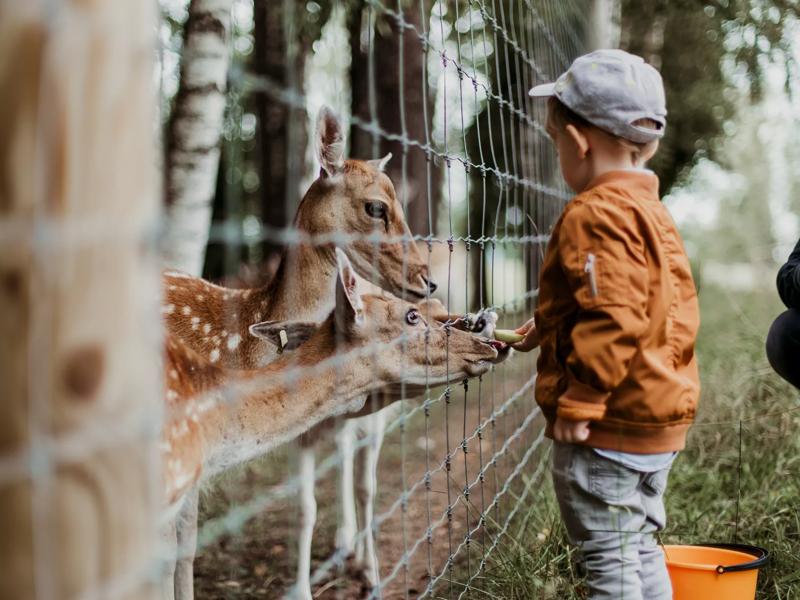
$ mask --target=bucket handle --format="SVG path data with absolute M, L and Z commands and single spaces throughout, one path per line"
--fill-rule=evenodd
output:
M 747 554 L 753 555 L 755 560 L 745 563 L 735 565 L 727 566 L 720 565 L 715 568 L 716 572 L 720 574 L 758 569 L 766 565 L 769 561 L 769 553 L 766 549 L 759 547 L 740 544 L 734 544 L 719 543 L 715 544 L 702 544 L 705 546 L 738 551 Z M 761 554 L 756 557 L 752 551 L 757 551 Z

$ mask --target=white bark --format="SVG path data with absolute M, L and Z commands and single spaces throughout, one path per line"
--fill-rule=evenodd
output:
M 166 266 L 194 275 L 201 275 L 211 220 L 212 205 L 220 159 L 220 142 L 225 106 L 226 79 L 230 62 L 229 45 L 232 0 L 191 0 L 185 29 L 179 88 L 170 118 L 165 161 L 166 220 L 162 249 Z
M 589 49 L 593 50 L 595 49 L 618 48 L 620 43 L 621 23 L 621 0 L 592 0 L 591 13 L 590 21 L 592 25 L 588 42 Z

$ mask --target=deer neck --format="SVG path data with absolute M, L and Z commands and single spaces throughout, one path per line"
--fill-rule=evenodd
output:
M 237 464 L 268 452 L 278 445 L 294 438 L 328 417 L 359 409 L 370 390 L 381 384 L 380 380 L 373 376 L 372 357 L 355 360 L 337 360 L 332 350 L 320 360 L 320 355 L 315 355 L 313 362 L 299 361 L 290 355 L 280 357 L 265 368 L 255 372 L 245 372 L 242 378 L 232 384 L 228 382 L 229 395 L 218 393 L 218 408 L 209 420 L 205 435 L 206 442 L 204 478 Z
M 249 334 L 249 326 L 258 322 L 290 319 L 297 320 L 323 321 L 335 303 L 334 285 L 336 269 L 332 251 L 328 248 L 300 245 L 292 248 L 285 253 L 274 279 L 264 288 L 243 290 L 220 287 L 200 279 L 173 272 L 165 272 L 165 301 L 162 309 L 168 331 L 186 343 L 212 364 L 229 368 L 248 369 L 261 368 L 276 357 L 275 347 Z
M 274 278 L 268 287 L 269 307 L 267 316 L 269 320 L 280 320 L 291 319 L 317 321 L 323 320 L 331 311 L 335 301 L 334 288 L 336 265 L 332 249 L 324 246 L 314 246 L 302 244 L 288 249 L 284 254 L 279 267 Z

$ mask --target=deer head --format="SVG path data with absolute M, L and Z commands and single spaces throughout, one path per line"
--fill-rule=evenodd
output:
M 411 383 L 435 385 L 451 380 L 477 376 L 485 372 L 498 358 L 498 350 L 503 348 L 503 344 L 456 329 L 427 323 L 419 306 L 389 295 L 361 295 L 358 291 L 354 267 L 343 251 L 336 248 L 338 275 L 336 285 L 336 307 L 326 322 L 316 326 L 312 323 L 291 321 L 258 323 L 250 327 L 251 333 L 268 341 L 285 350 L 297 349 L 299 362 L 307 362 L 303 357 L 318 357 L 332 352 L 319 349 L 334 342 L 336 353 L 353 352 L 364 369 L 372 369 L 370 377 L 374 383 L 395 383 L 402 380 Z
M 251 333 L 292 351 L 258 370 L 236 371 L 215 366 L 177 338 L 166 338 L 165 370 L 167 419 L 162 441 L 166 502 L 177 507 L 185 493 L 198 482 L 233 465 L 264 453 L 331 416 L 361 409 L 366 395 L 386 385 L 401 382 L 438 384 L 484 373 L 498 356 L 499 343 L 462 331 L 439 326 L 429 327 L 418 306 L 393 296 L 359 295 L 354 267 L 342 250 L 336 249 L 337 268 L 336 303 L 333 312 L 319 325 L 305 321 L 262 322 L 251 326 Z
M 340 245 L 361 277 L 401 298 L 417 301 L 436 290 L 436 284 L 429 279 L 428 265 L 414 242 L 392 182 L 383 170 L 391 155 L 378 160 L 344 160 L 345 138 L 343 124 L 330 108 L 323 106 L 318 115 L 315 143 L 317 158 L 321 165 L 319 177 L 313 182 L 300 204 L 294 226 L 312 236 L 341 233 L 351 238 Z

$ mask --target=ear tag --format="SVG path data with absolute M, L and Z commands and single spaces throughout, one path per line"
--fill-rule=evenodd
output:
M 284 349 L 288 343 L 288 337 L 286 331 L 287 330 L 281 329 L 279 333 L 280 345 L 281 352 Z

